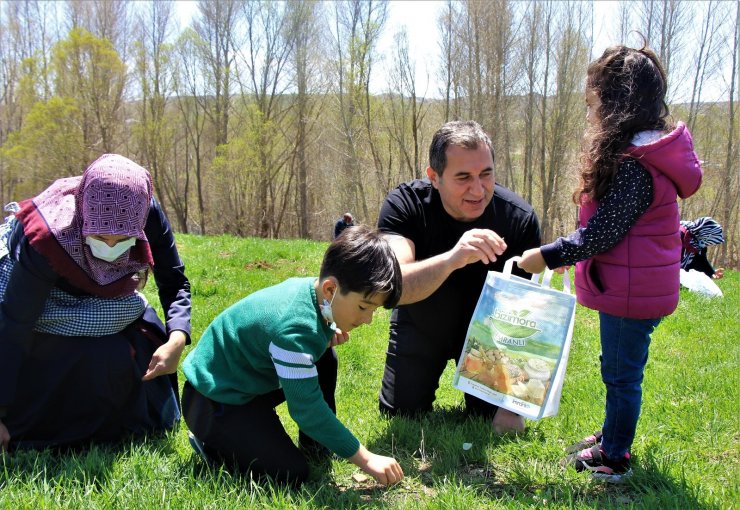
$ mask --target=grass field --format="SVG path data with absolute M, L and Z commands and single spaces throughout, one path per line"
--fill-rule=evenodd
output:
M 293 491 L 207 469 L 191 451 L 184 423 L 172 434 L 114 448 L 95 447 L 76 455 L 40 452 L 14 454 L 0 459 L 0 509 L 50 508 L 211 508 L 215 509 L 258 508 L 394 508 L 405 509 L 570 508 L 728 509 L 740 506 L 740 329 L 738 320 L 740 276 L 732 270 L 720 282 L 725 298 L 710 300 L 682 290 L 679 308 L 655 331 L 645 378 L 643 410 L 633 448 L 635 475 L 623 486 L 608 486 L 558 465 L 566 445 L 598 429 L 603 418 L 604 390 L 598 373 L 598 318 L 594 312 L 578 307 L 575 332 L 559 415 L 528 424 L 527 431 L 520 436 L 496 437 L 484 420 L 467 418 L 462 412 L 462 394 L 452 387 L 452 362 L 443 376 L 434 413 L 418 420 L 381 418 L 376 407 L 387 339 L 389 311 L 379 310 L 372 325 L 354 331 L 349 342 L 339 347 L 340 369 L 337 399 L 339 417 L 372 451 L 397 456 L 407 476 L 401 484 L 387 489 L 353 476 L 360 472 L 351 464 L 341 459 L 314 465 L 311 481 L 300 490 Z M 276 241 L 219 237 L 178 236 L 178 241 L 193 289 L 193 343 L 215 315 L 242 296 L 291 276 L 317 275 L 325 243 L 306 241 Z M 298 434 L 283 405 L 279 410 L 289 431 Z M 151 302 L 157 302 L 153 281 L 146 291 Z M 473 443 L 468 451 L 462 443 Z

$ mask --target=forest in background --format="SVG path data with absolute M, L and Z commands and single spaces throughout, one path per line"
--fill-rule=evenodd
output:
M 200 1 L 189 26 L 179 27 L 176 1 L 70 0 L 64 2 L 0 1 L 0 200 L 4 203 L 33 196 L 59 177 L 77 175 L 101 153 L 116 152 L 133 159 L 151 171 L 156 192 L 176 230 L 187 233 L 289 238 L 329 239 L 334 221 L 347 210 L 361 222 L 374 224 L 385 194 L 399 183 L 424 176 L 431 135 L 448 119 L 474 119 L 481 123 L 494 140 L 497 180 L 535 205 L 546 242 L 574 228 L 576 209 L 572 201 L 585 116 L 583 95 L 585 68 L 592 58 L 594 3 L 578 1 L 449 1 L 441 4 L 436 28 L 440 40 L 410 41 L 404 28 L 393 34 L 394 46 L 382 55 L 377 45 L 388 24 L 388 3 L 380 1 Z M 681 203 L 683 219 L 712 215 L 724 226 L 728 243 L 709 252 L 717 265 L 740 268 L 738 232 L 738 72 L 740 1 L 641 0 L 620 2 L 610 39 L 640 47 L 639 31 L 658 54 L 669 73 L 669 102 L 673 119 L 687 123 L 706 172 L 699 194 Z M 411 50 L 413 44 L 439 44 L 440 58 L 430 70 L 440 90 L 421 91 Z M 382 58 L 386 65 L 383 91 L 371 90 Z M 676 102 L 678 86 L 691 93 Z

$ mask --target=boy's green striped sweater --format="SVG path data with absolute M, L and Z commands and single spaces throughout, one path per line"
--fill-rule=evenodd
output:
M 355 454 L 359 447 L 359 442 L 337 418 L 323 399 L 314 363 L 325 351 L 333 333 L 321 316 L 314 286 L 315 278 L 290 278 L 277 285 L 255 292 L 223 311 L 208 327 L 183 364 L 184 375 L 197 391 L 217 402 L 234 405 L 245 404 L 256 396 L 283 388 L 289 412 L 302 431 L 345 459 Z

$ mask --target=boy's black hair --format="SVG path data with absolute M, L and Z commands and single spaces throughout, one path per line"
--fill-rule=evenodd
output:
M 376 294 L 385 294 L 384 308 L 394 308 L 400 299 L 402 290 L 402 279 L 400 266 L 391 247 L 380 232 L 362 224 L 346 228 L 330 245 L 325 253 L 320 272 L 320 280 L 331 276 L 337 279 L 341 293 L 356 292 L 362 294 L 366 297 Z

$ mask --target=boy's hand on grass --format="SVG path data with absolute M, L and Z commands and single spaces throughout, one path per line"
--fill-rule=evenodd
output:
M 360 445 L 359 451 L 347 460 L 356 465 L 366 473 L 373 477 L 377 482 L 383 485 L 391 485 L 400 482 L 404 477 L 403 471 L 396 459 L 375 454 L 367 450 L 364 446 Z
M 714 274 L 713 274 L 712 278 L 716 279 L 720 279 L 723 278 L 724 274 L 724 268 L 720 268 L 716 269 Z
M 344 332 L 340 329 L 336 329 L 335 333 L 328 345 L 327 348 L 335 347 L 335 346 L 343 344 L 349 340 L 350 336 L 348 332 Z
M 0 420 L 0 452 L 5 452 L 8 448 L 10 437 L 9 431 L 8 431 L 7 427 L 3 424 L 2 420 Z

